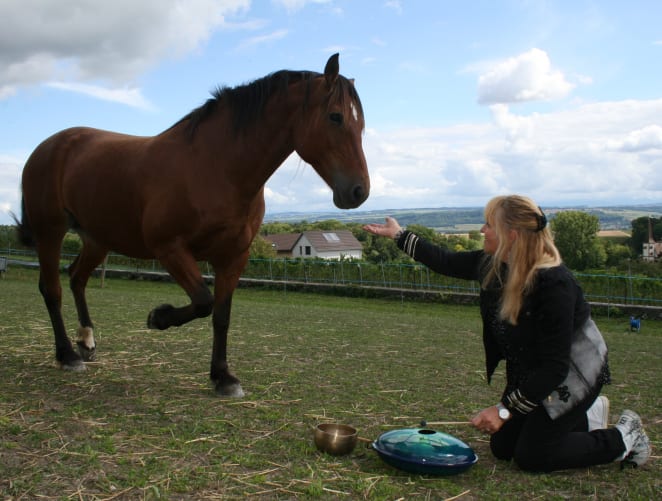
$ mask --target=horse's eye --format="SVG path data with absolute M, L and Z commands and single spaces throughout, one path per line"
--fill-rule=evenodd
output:
M 341 113 L 333 112 L 335 113 L 330 113 L 329 118 L 334 124 L 338 125 L 342 125 L 343 123 L 343 116 Z

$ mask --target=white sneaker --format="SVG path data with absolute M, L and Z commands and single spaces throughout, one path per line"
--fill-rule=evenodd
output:
M 625 410 L 620 417 L 615 427 L 621 432 L 626 449 L 623 455 L 617 459 L 627 464 L 628 463 L 634 466 L 640 466 L 647 462 L 651 454 L 651 448 L 649 439 L 642 427 L 641 419 L 638 414 L 630 410 Z
M 591 431 L 599 429 L 606 429 L 608 426 L 610 402 L 606 396 L 598 396 L 587 412 L 588 424 L 588 431 Z

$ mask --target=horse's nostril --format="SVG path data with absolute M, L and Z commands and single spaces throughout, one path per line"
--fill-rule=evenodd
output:
M 352 193 L 355 202 L 359 202 L 364 200 L 365 196 L 365 193 L 362 185 L 356 185 Z

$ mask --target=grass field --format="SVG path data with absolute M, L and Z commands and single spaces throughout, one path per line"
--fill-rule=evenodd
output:
M 12 268 L 0 284 L 0 495 L 3 499 L 76 500 L 192 499 L 449 499 L 661 499 L 662 465 L 659 455 L 662 417 L 661 400 L 662 322 L 643 321 L 641 333 L 629 333 L 627 318 L 597 318 L 609 345 L 614 384 L 604 390 L 612 405 L 612 423 L 625 406 L 641 413 L 654 448 L 652 460 L 642 468 L 622 470 L 615 464 L 550 474 L 530 474 L 492 457 L 485 436 L 463 425 L 437 427 L 469 443 L 480 457 L 478 463 L 465 473 L 450 478 L 410 475 L 387 466 L 376 453 L 360 445 L 349 456 L 333 457 L 316 451 L 312 439 L 312 427 L 321 422 L 343 422 L 357 427 L 361 436 L 372 439 L 393 428 L 416 427 L 419 421 L 460 421 L 498 400 L 503 382 L 502 369 L 491 387 L 485 383 L 478 308 L 473 307 L 246 289 L 236 291 L 229 347 L 230 364 L 248 395 L 239 401 L 216 398 L 207 379 L 211 346 L 210 319 L 205 319 L 162 332 L 145 329 L 148 310 L 162 302 L 184 303 L 184 295 L 174 284 L 108 280 L 104 289 L 94 280 L 87 291 L 98 340 L 98 360 L 83 373 L 67 373 L 54 368 L 52 329 L 36 285 L 37 272 Z M 64 296 L 64 310 L 72 336 L 76 318 L 70 293 Z

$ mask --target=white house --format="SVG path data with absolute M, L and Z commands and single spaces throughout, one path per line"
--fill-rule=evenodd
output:
M 278 256 L 300 258 L 334 259 L 350 258 L 361 259 L 363 249 L 362 245 L 349 230 L 314 230 L 296 234 L 267 235 L 264 238 L 272 243 L 276 249 Z

